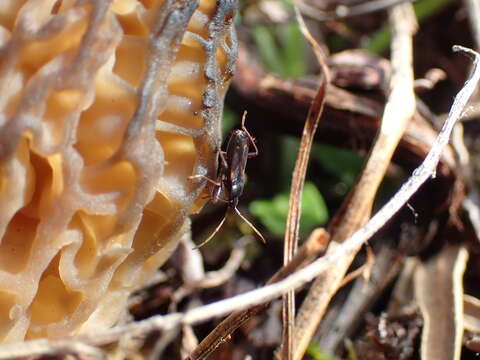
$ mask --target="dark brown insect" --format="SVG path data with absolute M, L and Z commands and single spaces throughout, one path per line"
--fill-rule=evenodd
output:
M 197 175 L 193 177 L 200 177 L 205 179 L 214 185 L 212 193 L 212 202 L 215 203 L 219 201 L 227 203 L 228 205 L 227 211 L 219 224 L 210 236 L 197 247 L 202 246 L 212 239 L 222 226 L 226 218 L 229 209 L 233 210 L 245 221 L 265 243 L 265 240 L 261 233 L 243 216 L 237 208 L 240 196 L 242 195 L 245 183 L 245 170 L 248 159 L 258 156 L 258 149 L 253 138 L 245 127 L 246 112 L 242 116 L 241 128 L 233 131 L 229 138 L 226 152 L 219 149 L 218 154 L 219 163 L 218 166 L 217 178 L 213 180 L 203 175 Z M 254 152 L 250 152 L 250 144 L 254 148 Z

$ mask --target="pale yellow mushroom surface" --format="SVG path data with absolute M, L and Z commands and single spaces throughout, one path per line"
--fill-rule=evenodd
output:
M 220 142 L 220 121 L 224 94 L 232 77 L 236 51 L 236 41 L 232 23 L 236 5 L 235 0 L 0 0 L 0 343 L 43 337 L 56 338 L 101 330 L 116 324 L 125 311 L 128 296 L 146 281 L 170 255 L 188 227 L 188 214 L 199 210 L 205 201 L 201 196 L 207 182 L 191 175 L 215 175 L 217 161 L 215 152 Z

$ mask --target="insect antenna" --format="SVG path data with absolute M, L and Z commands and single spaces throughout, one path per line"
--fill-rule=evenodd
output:
M 208 238 L 192 249 L 194 249 L 194 250 L 198 249 L 202 247 L 210 241 L 218 232 L 224 223 L 226 219 L 228 212 L 228 207 L 227 210 L 224 216 L 213 232 L 208 236 Z M 241 213 L 236 207 L 233 208 L 237 214 L 244 222 L 248 224 L 250 228 L 254 231 L 264 244 L 266 244 L 266 241 L 264 237 L 258 229 L 244 216 Z
M 222 226 L 226 219 L 228 212 L 228 208 L 223 218 L 221 221 L 217 226 L 210 236 L 208 236 L 208 238 L 192 249 L 198 249 L 208 243 L 218 232 Z
M 248 220 L 244 217 L 236 207 L 234 207 L 235 212 L 242 218 L 242 220 L 246 222 L 250 227 L 260 238 L 264 244 L 266 244 L 266 240 L 265 239 L 258 229 Z

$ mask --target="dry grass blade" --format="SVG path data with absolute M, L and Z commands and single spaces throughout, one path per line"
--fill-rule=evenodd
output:
M 394 31 L 392 45 L 392 76 L 390 86 L 391 92 L 383 114 L 381 128 L 369 158 L 361 175 L 343 207 L 346 211 L 339 213 L 333 221 L 332 236 L 332 243 L 328 251 L 334 252 L 339 245 L 359 228 L 364 225 L 370 216 L 376 193 L 390 163 L 393 153 L 405 130 L 408 121 L 415 112 L 415 100 L 413 90 L 412 48 L 412 37 L 416 29 L 416 22 L 411 4 L 402 4 L 396 6 L 391 10 L 390 19 Z M 331 298 L 342 284 L 342 280 L 358 249 L 356 251 L 344 257 L 331 269 L 316 280 L 312 286 L 307 297 L 301 307 L 296 321 L 295 344 L 295 354 L 294 359 L 301 359 L 314 334 Z
M 322 69 L 321 83 L 312 102 L 307 116 L 302 135 L 298 154 L 293 173 L 288 212 L 286 223 L 286 230 L 284 242 L 284 265 L 287 265 L 293 258 L 298 245 L 301 211 L 302 195 L 311 149 L 316 131 L 324 106 L 326 93 L 330 79 L 328 68 L 326 64 L 326 57 L 321 48 L 310 33 L 304 22 L 298 9 L 296 1 L 294 5 L 297 18 L 301 31 L 312 47 L 319 63 Z M 282 358 L 288 360 L 292 359 L 293 353 L 293 331 L 295 315 L 295 295 L 293 290 L 284 296 L 283 303 L 283 332 L 281 350 L 281 354 Z
M 421 345 L 421 358 L 425 360 L 460 359 L 463 330 L 463 275 L 468 257 L 467 249 L 460 245 L 450 245 L 445 247 L 437 254 L 431 258 L 422 262 L 417 266 L 415 274 L 415 294 L 423 316 L 424 322 Z
M 306 174 L 309 159 L 314 136 L 323 108 L 327 84 L 326 80 L 326 76 L 322 76 L 322 82 L 308 114 L 302 136 L 298 155 L 293 175 L 286 226 L 286 231 L 284 243 L 284 265 L 286 265 L 292 260 L 298 244 L 301 210 L 302 195 Z M 294 292 L 290 292 L 284 296 L 284 305 L 283 312 L 284 316 L 283 355 L 284 359 L 290 359 L 289 353 L 291 348 L 290 340 L 292 339 L 294 319 L 294 310 L 295 306 L 294 297 Z

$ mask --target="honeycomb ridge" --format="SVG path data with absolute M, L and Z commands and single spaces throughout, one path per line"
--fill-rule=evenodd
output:
M 141 286 L 171 254 L 182 235 L 188 230 L 188 215 L 199 210 L 205 202 L 199 198 L 205 187 L 205 181 L 194 181 L 189 176 L 199 174 L 211 176 L 216 172 L 215 149 L 220 145 L 220 121 L 224 96 L 233 73 L 236 54 L 236 40 L 232 22 L 236 9 L 236 0 L 174 1 L 170 0 L 3 0 L 0 13 L 0 183 L 0 341 L 7 342 L 43 337 L 56 338 L 109 327 L 117 323 L 126 310 L 126 301 L 130 293 Z

